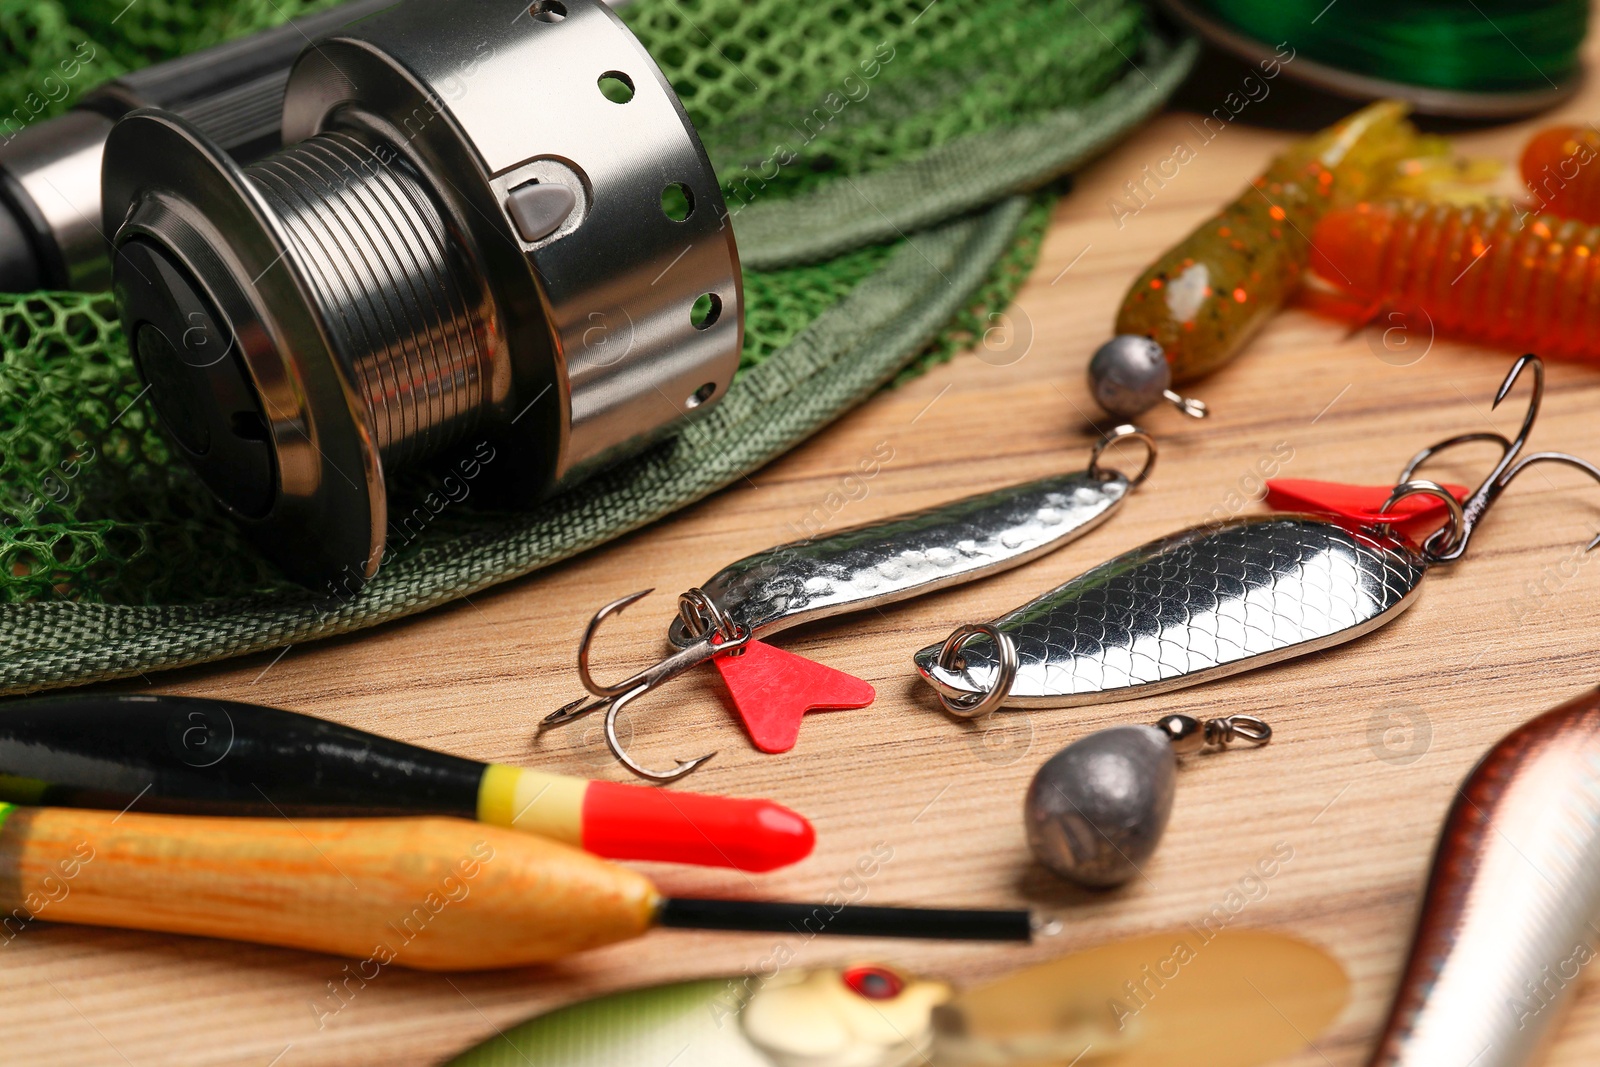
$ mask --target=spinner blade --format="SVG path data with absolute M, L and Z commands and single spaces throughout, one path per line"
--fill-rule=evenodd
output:
M 1412 603 L 1428 564 L 1411 543 L 1384 531 L 1348 528 L 1308 514 L 1242 517 L 1189 529 L 1124 553 L 996 620 L 994 625 L 1014 642 L 1019 666 L 1004 705 L 1016 707 L 1066 707 L 1148 696 L 1263 666 L 1352 640 L 1384 624 Z M 991 691 L 999 672 L 996 648 L 982 639 L 964 647 L 954 668 L 938 663 L 942 645 L 928 646 L 914 656 L 921 676 L 949 698 L 976 697 Z

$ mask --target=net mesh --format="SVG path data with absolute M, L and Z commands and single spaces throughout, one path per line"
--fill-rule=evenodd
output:
M 181 464 L 174 463 L 145 402 L 109 298 L 102 294 L 36 294 L 0 298 L 0 333 L 6 356 L 0 371 L 0 575 L 0 588 L 9 602 L 59 598 L 137 602 L 160 602 L 236 594 L 279 582 L 268 565 L 244 545 Z
M 104 294 L 39 293 L 0 297 L 0 334 L 6 353 L 0 369 L 0 581 L 7 602 L 62 598 L 119 603 L 175 603 L 295 589 L 252 549 L 183 463 L 174 460 L 146 402 L 110 298 Z M 822 310 L 833 305 L 881 263 L 888 250 L 873 246 L 822 264 L 751 274 L 746 278 L 747 338 L 741 364 L 752 366 L 779 351 Z M 450 509 L 393 557 L 396 561 L 471 528 L 481 511 L 470 505 Z M 423 469 L 398 480 L 393 511 L 407 515 L 437 487 L 434 475 Z
M 1040 114 L 1089 102 L 1125 71 L 1143 30 L 1141 7 L 1121 0 L 874 0 L 832 0 L 816 3 L 645 0 L 623 10 L 623 16 L 665 70 L 707 147 L 732 207 L 763 197 L 781 196 L 904 160 L 968 134 L 1025 124 Z
M 639 0 L 622 12 L 683 98 L 724 183 L 731 206 L 799 198 L 827 184 L 900 165 L 971 136 L 1019 126 L 1111 93 L 1148 31 L 1133 0 L 840 0 L 802 5 L 789 0 Z M 103 294 L 0 294 L 0 597 L 11 604 L 238 605 L 238 615 L 303 594 L 257 555 L 164 442 L 135 373 L 110 300 Z M 77 0 L 72 3 L 0 0 L 0 133 L 65 109 L 88 87 L 140 64 L 244 34 L 328 5 L 287 0 Z M 899 241 L 805 265 L 746 272 L 746 369 L 787 354 L 794 339 L 891 261 Z M 988 316 L 1006 305 L 1029 270 L 1047 219 L 1042 197 L 1011 249 L 906 374 L 949 356 L 983 330 Z M 392 557 L 402 564 L 428 551 L 466 544 L 507 519 L 469 505 L 451 508 Z M 394 485 L 394 506 L 403 513 L 435 487 L 433 475 L 421 470 Z M 44 639 L 39 622 L 6 635 L 12 651 Z M 58 669 L 61 676 L 96 674 L 90 649 Z M 1141 115 L 1153 104 L 1137 103 L 1124 109 Z

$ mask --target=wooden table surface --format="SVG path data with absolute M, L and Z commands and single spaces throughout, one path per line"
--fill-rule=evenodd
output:
M 1420 603 L 1391 626 L 1354 644 L 1276 668 L 1166 696 L 1077 710 L 1003 714 L 986 728 L 950 720 L 914 676 L 909 655 L 961 622 L 988 619 L 1123 549 L 1211 515 L 1256 509 L 1263 464 L 1286 476 L 1385 484 L 1421 445 L 1467 430 L 1515 431 L 1525 396 L 1489 412 L 1509 354 L 1422 337 L 1397 356 L 1380 339 L 1294 309 L 1280 316 L 1237 363 L 1194 388 L 1215 411 L 1204 424 L 1161 409 L 1146 418 L 1162 444 L 1158 471 L 1109 524 L 1042 561 L 972 586 L 785 636 L 780 644 L 871 680 L 880 696 L 869 710 L 809 716 L 793 752 L 769 757 L 751 749 L 708 676 L 684 680 L 631 715 L 636 752 L 657 762 L 716 748 L 721 753 L 689 780 L 696 790 L 773 797 L 809 815 L 819 832 L 816 853 L 792 869 L 765 876 L 661 867 L 650 870 L 668 893 L 820 899 L 875 845 L 893 852 L 867 886 L 871 902 L 1059 907 L 1065 934 L 1033 948 L 827 940 L 790 944 L 803 965 L 877 956 L 967 984 L 1078 948 L 1198 921 L 1279 843 L 1294 854 L 1235 923 L 1301 935 L 1333 951 L 1353 979 L 1353 998 L 1334 1026 L 1288 1064 L 1360 1064 L 1392 990 L 1444 808 L 1479 753 L 1514 726 L 1600 680 L 1600 568 L 1578 565 L 1577 547 L 1600 525 L 1600 491 L 1558 468 L 1525 476 L 1488 517 L 1467 559 L 1430 577 Z M 1233 194 L 1288 140 L 1279 123 L 1307 112 L 1285 79 L 1132 211 L 1123 185 L 1197 139 L 1190 118 L 1219 104 L 1242 72 L 1221 65 L 1188 86 L 1168 112 L 1087 170 L 1058 207 L 1035 274 L 987 346 L 870 401 L 786 457 L 682 514 L 567 564 L 421 617 L 349 638 L 150 679 L 148 689 L 275 704 L 464 755 L 626 781 L 594 730 L 576 726 L 532 743 L 535 717 L 575 695 L 572 649 L 587 615 L 601 603 L 643 587 L 686 589 L 736 557 L 789 538 L 808 515 L 824 514 L 831 530 L 1083 464 L 1093 436 L 1083 371 L 1129 281 L 1158 250 Z M 431 1064 L 545 1008 L 604 990 L 754 968 L 782 937 L 665 932 L 549 968 L 446 976 L 388 968 L 318 1028 L 344 961 L 299 951 L 39 923 L 9 944 L 0 986 L 11 1029 L 7 1062 L 254 1065 Z M 1263 714 L 1278 730 L 1270 748 L 1186 761 L 1166 841 L 1140 881 L 1091 897 L 1063 889 L 1031 866 L 1018 813 L 1025 784 L 1042 759 L 1089 731 L 1172 712 Z M 1535 445 L 1600 457 L 1600 372 L 1555 364 Z M 657 594 L 610 625 L 599 654 L 608 674 L 639 667 L 657 654 L 673 600 Z M 1592 1063 L 1600 1052 L 1600 990 L 1588 989 L 1564 1024 L 1553 1064 Z M 1513 159 L 1531 123 L 1460 135 L 1462 149 Z M 1463 449 L 1437 475 L 1474 483 L 1488 458 Z M 1586 118 L 1600 99 L 1594 87 L 1555 115 Z M 873 453 L 892 455 L 865 483 L 848 478 Z

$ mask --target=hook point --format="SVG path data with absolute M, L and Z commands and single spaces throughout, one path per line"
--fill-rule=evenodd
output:
M 1543 366 L 1540 357 L 1532 353 L 1525 353 L 1516 360 L 1501 384 L 1491 405 L 1492 409 L 1498 408 L 1500 404 L 1509 394 L 1523 369 L 1531 363 L 1535 365 L 1541 378 Z M 1535 387 L 1538 391 L 1542 392 L 1540 381 Z
M 566 723 L 599 708 L 603 702 L 595 699 L 589 708 L 580 708 L 592 698 L 584 696 L 571 701 L 540 719 L 536 731 L 541 733 L 548 728 Z
M 580 680 L 588 691 L 595 696 L 609 700 L 620 696 L 638 682 L 637 677 L 614 686 L 603 685 L 594 679 L 589 668 L 589 658 L 592 645 L 599 628 L 606 618 L 619 614 L 628 607 L 654 592 L 653 586 L 617 599 L 605 605 L 591 617 L 579 642 L 577 654 L 577 667 Z
M 603 611 L 607 614 L 619 614 L 628 607 L 650 595 L 654 592 L 654 586 L 620 598 L 615 601 Z
M 613 752 L 629 771 L 640 777 L 659 784 L 667 784 L 681 779 L 715 756 L 716 751 L 688 760 L 675 760 L 675 765 L 670 771 L 656 771 L 638 764 L 614 748 Z

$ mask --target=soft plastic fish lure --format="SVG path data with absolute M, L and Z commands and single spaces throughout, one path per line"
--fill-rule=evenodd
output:
M 450 1061 L 449 1067 L 594 1067 L 690 1065 L 694 1067 L 1035 1067 L 1042 1064 L 1115 1064 L 1119 1067 L 1256 1067 L 1299 1050 L 1337 1016 L 1347 998 L 1348 980 L 1335 959 L 1313 945 L 1273 932 L 1229 929 L 1212 932 L 1193 926 L 1080 951 L 963 992 L 879 963 L 815 970 L 785 969 L 772 976 L 742 975 L 625 991 L 563 1007 L 506 1030 Z M 1154 969 L 1182 969 L 1183 979 L 1162 984 L 1158 997 L 1134 984 Z M 1255 991 L 1272 989 L 1270 1004 Z
M 1518 1067 L 1539 1062 L 1565 1006 L 1576 994 L 1580 974 L 1595 957 L 1595 924 L 1600 918 L 1600 692 L 1592 691 L 1524 724 L 1492 747 L 1460 787 L 1442 829 L 1409 956 L 1369 1067 L 1427 1067 L 1469 1063 L 1474 1067 Z
M 1405 200 L 1365 203 L 1328 213 L 1314 229 L 1316 275 L 1338 298 L 1318 300 L 1321 308 L 1364 322 L 1383 308 L 1409 317 L 1412 327 L 1513 349 L 1534 350 L 1547 355 L 1595 359 L 1600 356 L 1600 227 L 1550 214 L 1531 217 L 1510 202 L 1459 205 Z
M 1295 145 L 1279 156 L 1235 199 L 1151 264 L 1127 292 L 1115 321 L 1116 336 L 1096 353 L 1088 370 L 1096 401 L 1113 414 L 1132 418 L 1164 397 L 1192 415 L 1204 415 L 1204 405 L 1177 395 L 1168 386 L 1200 378 L 1234 358 L 1251 336 L 1298 289 L 1310 255 L 1312 230 L 1327 211 L 1400 190 L 1419 191 L 1438 183 L 1446 172 L 1461 176 L 1442 139 L 1421 136 L 1405 118 L 1408 106 L 1396 101 L 1379 101 Z

